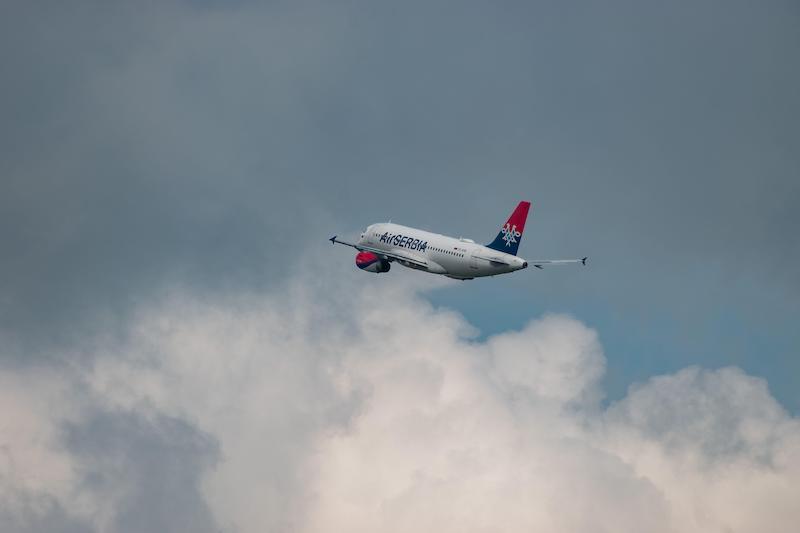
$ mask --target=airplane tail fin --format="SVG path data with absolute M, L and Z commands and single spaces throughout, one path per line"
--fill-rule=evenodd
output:
M 496 237 L 487 247 L 503 252 L 516 255 L 524 228 L 530 206 L 530 202 L 526 201 L 521 201 L 505 223 Z

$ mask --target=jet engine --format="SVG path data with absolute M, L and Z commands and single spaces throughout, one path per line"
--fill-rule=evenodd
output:
M 378 273 L 388 272 L 390 269 L 390 262 L 382 259 L 375 254 L 370 252 L 363 251 L 356 254 L 355 261 L 356 265 L 361 269 L 369 272 Z

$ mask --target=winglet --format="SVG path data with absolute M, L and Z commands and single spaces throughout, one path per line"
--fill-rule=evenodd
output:
M 588 256 L 583 258 L 582 259 L 581 261 L 584 266 L 586 265 L 586 262 L 588 258 Z
M 337 236 L 335 235 L 329 239 L 333 245 L 334 244 L 336 243 L 336 238 Z

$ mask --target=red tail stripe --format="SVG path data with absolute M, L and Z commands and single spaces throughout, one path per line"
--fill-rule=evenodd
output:
M 510 226 L 516 226 L 516 230 L 522 234 L 531 204 L 529 201 L 521 201 L 509 218 L 507 222 Z

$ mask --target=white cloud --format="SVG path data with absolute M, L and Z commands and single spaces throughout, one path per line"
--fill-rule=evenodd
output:
M 72 381 L 63 378 L 58 369 L 45 369 L 36 367 L 12 371 L 0 368 L 0 531 L 35 531 L 44 524 L 58 527 L 60 531 L 72 531 L 73 521 L 65 518 L 64 507 L 68 506 L 73 517 L 83 517 L 97 511 L 95 502 L 82 497 L 75 489 L 77 484 L 72 457 L 61 447 L 61 424 L 73 421 L 84 407 L 84 398 Z
M 331 287 L 322 280 L 293 285 L 263 299 L 208 302 L 175 295 L 141 312 L 127 344 L 102 347 L 92 369 L 49 374 L 34 387 L 17 385 L 26 374 L 8 368 L 1 372 L 4 414 L 3 451 L 15 460 L 17 474 L 5 463 L 0 504 L 10 517 L 18 490 L 47 495 L 102 531 L 123 530 L 112 514 L 126 503 L 104 500 L 81 484 L 90 458 L 58 443 L 64 423 L 79 427 L 95 412 L 130 413 L 147 420 L 179 420 L 216 439 L 220 455 L 214 467 L 198 460 L 174 468 L 205 468 L 201 492 L 220 529 L 234 531 L 613 531 L 785 531 L 800 519 L 795 501 L 800 482 L 800 424 L 775 402 L 763 381 L 734 368 L 711 370 L 691 368 L 635 386 L 623 400 L 603 409 L 598 386 L 606 363 L 595 332 L 566 315 L 546 316 L 519 330 L 476 342 L 472 328 L 456 313 L 431 307 L 400 279 L 367 278 L 361 287 Z M 177 434 L 156 423 L 143 425 L 165 442 Z M 22 483 L 21 469 L 39 481 Z M 108 464 L 89 465 L 96 474 Z M 86 394 L 73 392 L 86 383 Z M 196 449 L 182 443 L 176 450 Z

